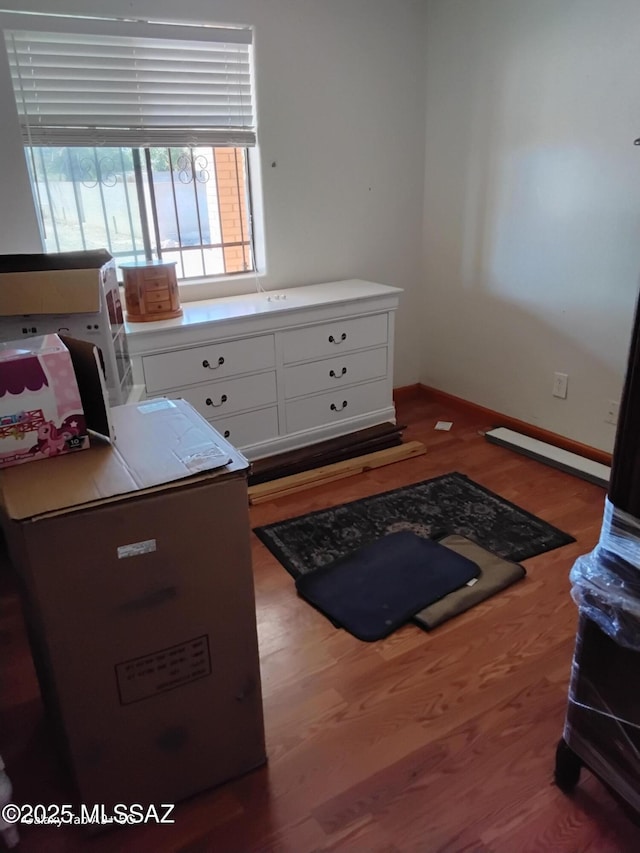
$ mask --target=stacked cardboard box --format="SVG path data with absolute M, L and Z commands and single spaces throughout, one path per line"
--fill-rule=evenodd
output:
M 88 451 L 0 471 L 3 524 L 13 562 L 24 589 L 25 612 L 48 717 L 54 725 L 78 786 L 79 802 L 90 804 L 171 803 L 237 776 L 264 762 L 265 753 L 253 583 L 251 570 L 246 482 L 248 463 L 184 401 L 159 400 L 111 409 L 117 444 L 96 444 Z

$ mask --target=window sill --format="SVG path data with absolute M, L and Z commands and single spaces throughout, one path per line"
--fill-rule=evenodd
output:
M 258 292 L 266 278 L 265 274 L 246 273 L 230 276 L 194 278 L 185 280 L 178 280 L 180 300 L 183 304 L 191 302 L 235 296 L 248 295 Z M 123 307 L 125 300 L 123 282 L 120 282 L 121 296 Z
M 198 278 L 178 281 L 180 298 L 183 303 L 230 296 L 249 294 L 259 290 L 265 278 L 264 274 L 250 272 L 236 275 L 211 278 Z

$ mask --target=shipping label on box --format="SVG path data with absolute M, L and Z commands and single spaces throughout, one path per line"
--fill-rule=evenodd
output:
M 90 447 L 83 407 L 70 353 L 57 335 L 47 335 L 16 342 L 0 343 L 0 468 L 80 450 Z
M 212 674 L 208 635 L 203 635 L 174 646 L 117 664 L 115 668 L 120 704 L 124 705 L 155 696 L 159 693 L 177 688 Z

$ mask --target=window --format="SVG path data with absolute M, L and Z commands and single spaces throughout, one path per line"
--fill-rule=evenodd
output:
M 247 149 L 256 143 L 252 100 L 251 31 L 247 29 L 202 27 L 6 13 L 1 18 L 31 182 L 46 252 L 106 247 L 121 262 L 156 257 L 177 261 L 180 278 L 239 273 L 253 269 L 251 201 Z

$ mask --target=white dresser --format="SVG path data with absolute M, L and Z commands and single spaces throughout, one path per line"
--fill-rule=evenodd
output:
M 172 320 L 126 325 L 136 384 L 144 384 L 146 396 L 184 397 L 250 460 L 286 451 L 384 422 L 396 422 L 392 396 L 393 372 L 394 315 L 402 289 L 360 280 L 351 280 L 183 304 L 183 317 Z

